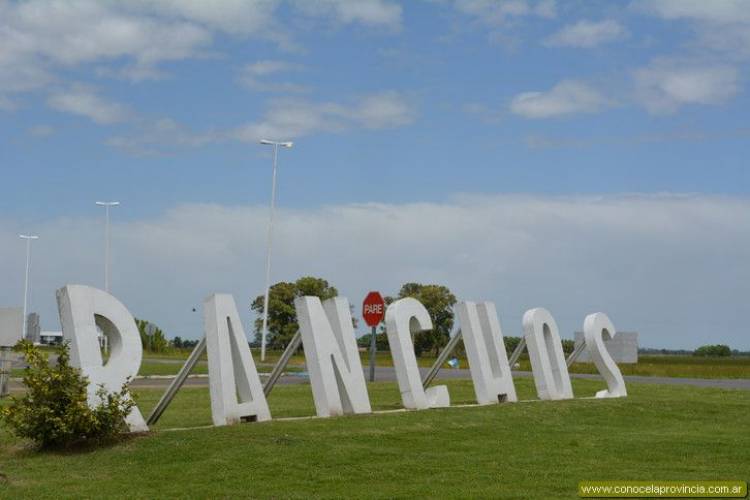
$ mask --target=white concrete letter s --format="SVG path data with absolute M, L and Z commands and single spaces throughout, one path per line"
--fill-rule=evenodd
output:
M 618 367 L 608 352 L 604 341 L 613 338 L 616 334 L 614 326 L 605 313 L 596 313 L 586 316 L 584 323 L 584 329 L 585 345 L 595 365 L 607 383 L 608 389 L 596 392 L 596 398 L 626 397 L 627 393 L 624 380 Z

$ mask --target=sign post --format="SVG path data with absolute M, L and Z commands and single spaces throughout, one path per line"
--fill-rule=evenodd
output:
M 367 325 L 371 327 L 370 364 L 370 376 L 369 378 L 371 382 L 375 380 L 376 344 L 377 325 L 383 320 L 385 313 L 385 303 L 380 293 L 376 291 L 373 291 L 368 293 L 363 302 L 363 310 L 362 315 Z
M 369 368 L 370 372 L 369 380 L 372 382 L 375 380 L 375 375 L 376 353 L 377 349 L 376 342 L 376 326 L 373 326 L 371 333 L 370 358 Z

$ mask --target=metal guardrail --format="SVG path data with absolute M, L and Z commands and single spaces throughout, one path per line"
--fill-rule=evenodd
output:
M 509 359 L 509 365 L 512 370 L 520 357 L 526 349 L 526 342 L 525 337 L 521 334 L 520 339 L 518 344 L 512 353 Z
M 570 367 L 576 360 L 585 349 L 586 347 L 585 340 L 578 345 L 567 359 L 566 362 L 567 367 Z
M 146 421 L 148 426 L 155 424 L 169 405 L 178 391 L 182 386 L 190 373 L 193 369 L 202 355 L 206 350 L 206 340 L 204 336 L 195 347 L 186 361 L 153 410 Z
M 271 372 L 268 379 L 263 387 L 264 395 L 268 397 L 276 383 L 282 374 L 292 356 L 300 346 L 302 342 L 301 333 L 297 331 L 284 351 Z
M 459 329 L 454 336 L 449 341 L 441 352 L 429 371 L 422 380 L 423 388 L 427 388 L 432 382 L 443 365 L 462 339 L 462 333 Z
M 147 422 L 149 426 L 155 424 L 169 405 L 206 349 L 206 341 L 204 337 L 195 347 L 175 378 L 148 417 Z M 272 370 L 263 387 L 264 395 L 268 396 L 280 378 L 294 353 L 299 349 L 302 343 L 301 333 L 297 331 Z M 433 382 L 443 365 L 462 339 L 462 331 L 459 329 L 442 350 L 428 372 L 423 378 L 422 384 L 425 389 Z M 11 351 L 3 348 L 0 360 L 0 396 L 7 394 L 7 383 L 10 372 L 8 368 L 6 376 L 6 353 Z M 526 349 L 526 339 L 522 335 L 518 344 L 508 359 L 511 370 Z M 585 342 L 579 344 L 566 360 L 566 364 L 569 368 L 585 349 Z
M 429 371 L 423 379 L 423 387 L 426 388 L 430 385 L 447 359 L 454 350 L 462 338 L 461 329 L 449 341 L 445 348 L 441 352 Z M 527 347 L 525 337 L 521 334 L 519 343 L 514 350 L 508 360 L 511 370 Z M 566 366 L 569 367 L 574 363 L 586 347 L 585 342 L 581 342 L 566 360 Z

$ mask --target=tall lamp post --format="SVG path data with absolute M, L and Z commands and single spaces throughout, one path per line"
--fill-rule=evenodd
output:
M 273 160 L 272 187 L 270 207 L 270 216 L 268 229 L 267 248 L 266 271 L 266 284 L 264 300 L 261 346 L 261 361 L 265 361 L 267 331 L 270 283 L 271 259 L 272 237 L 272 229 L 274 217 L 276 189 L 278 148 L 280 147 L 291 148 L 293 144 L 291 141 L 281 142 L 262 139 L 260 143 L 264 145 L 269 145 L 273 146 Z
M 40 238 L 36 235 L 28 235 L 20 234 L 19 238 L 26 240 L 26 259 L 25 282 L 24 290 L 23 313 L 23 319 L 22 338 L 26 340 L 27 334 L 27 317 L 28 297 L 29 279 L 31 259 L 31 241 Z
M 96 205 L 105 207 L 105 252 L 104 273 L 105 291 L 109 293 L 109 272 L 110 250 L 110 219 L 109 215 L 110 211 L 110 207 L 118 206 L 121 202 L 115 201 L 106 202 L 97 200 Z

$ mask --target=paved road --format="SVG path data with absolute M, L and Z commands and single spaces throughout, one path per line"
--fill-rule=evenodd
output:
M 676 385 L 684 385 L 713 388 L 750 390 L 750 379 L 702 379 L 638 376 L 625 376 L 625 382 L 653 384 Z M 438 379 L 470 379 L 469 369 L 443 369 L 438 374 Z M 134 387 L 165 387 L 170 383 L 170 379 L 139 379 L 134 382 Z M 396 381 L 394 367 L 377 367 L 376 372 L 376 381 Z M 279 380 L 278 384 L 292 384 L 307 383 L 309 379 L 303 374 L 289 374 L 284 376 Z M 189 378 L 187 384 L 193 386 L 205 386 L 209 383 L 207 377 Z M 601 376 L 592 374 L 571 374 L 571 378 L 602 380 Z M 532 372 L 514 371 L 513 377 L 532 377 Z M 427 373 L 428 368 L 421 368 L 420 371 L 423 376 Z
M 706 379 L 684 378 L 639 376 L 624 376 L 625 382 L 652 384 L 675 385 L 685 385 L 697 387 L 750 390 L 750 379 Z M 139 378 L 134 381 L 133 388 L 167 388 L 172 378 Z M 445 379 L 470 379 L 470 373 L 468 369 L 446 369 L 441 370 L 438 374 L 438 378 Z M 396 381 L 394 367 L 376 367 L 376 381 Z M 288 373 L 279 380 L 278 384 L 292 384 L 307 383 L 308 379 L 305 374 Z M 185 386 L 208 386 L 208 379 L 204 376 L 190 377 L 186 382 Z M 571 374 L 571 378 L 601 380 L 600 375 L 588 374 Z M 17 380 L 10 381 L 10 391 L 20 390 L 22 386 Z M 514 377 L 532 377 L 531 372 L 513 371 Z M 14 367 L 19 367 L 23 362 L 19 359 L 14 359 Z M 419 368 L 423 376 L 427 373 L 428 368 Z M 182 363 L 182 360 L 164 360 L 169 362 Z M 365 369 L 366 377 L 369 372 Z
M 685 385 L 699 387 L 731 389 L 750 390 L 750 379 L 703 379 L 639 376 L 624 376 L 626 382 L 652 384 L 675 385 Z M 133 388 L 167 388 L 172 378 L 143 378 L 134 380 Z M 438 374 L 439 379 L 467 379 L 471 377 L 468 369 L 443 369 Z M 377 367 L 376 372 L 376 381 L 396 381 L 395 370 L 391 367 Z M 290 373 L 281 377 L 278 384 L 292 384 L 309 383 L 305 374 Z M 198 387 L 208 386 L 208 379 L 204 376 L 190 377 L 184 385 Z M 601 380 L 600 375 L 586 374 L 571 374 L 571 378 Z M 532 377 L 531 372 L 513 371 L 513 377 Z M 11 391 L 22 389 L 19 381 L 11 381 L 10 387 Z M 429 369 L 421 367 L 423 377 Z

